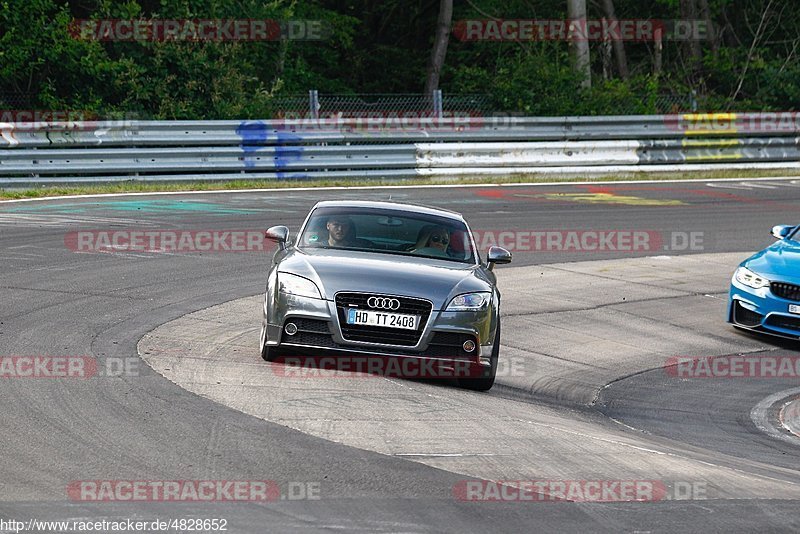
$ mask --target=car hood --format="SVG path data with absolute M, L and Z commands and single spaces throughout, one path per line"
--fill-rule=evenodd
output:
M 492 291 L 495 276 L 479 266 L 438 259 L 414 258 L 400 255 L 329 249 L 291 249 L 280 261 L 278 272 L 287 272 L 302 276 L 315 282 L 326 299 L 332 300 L 337 292 L 346 291 L 417 297 L 432 300 L 435 309 L 442 309 L 455 295 L 476 291 Z
M 800 284 L 800 242 L 789 240 L 781 240 L 747 259 L 741 265 L 759 274 L 774 277 L 782 281 Z

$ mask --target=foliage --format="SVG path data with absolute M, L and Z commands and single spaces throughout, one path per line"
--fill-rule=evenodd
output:
M 25 106 L 37 109 L 77 110 L 105 115 L 126 114 L 146 118 L 173 119 L 266 117 L 276 112 L 276 97 L 303 94 L 312 87 L 323 93 L 421 93 L 436 24 L 438 2 L 409 2 L 405 0 L 237 0 L 84 0 L 70 4 L 65 0 L 0 0 L 0 105 L 6 109 Z M 582 90 L 571 66 L 567 42 L 526 42 L 460 41 L 452 35 L 440 86 L 446 94 L 479 93 L 488 95 L 494 109 L 536 115 L 651 113 L 688 109 L 691 91 L 695 91 L 701 110 L 800 110 L 800 21 L 792 17 L 790 2 L 756 0 L 614 0 L 617 16 L 624 19 L 678 19 L 687 15 L 687 4 L 699 9 L 706 3 L 717 33 L 692 51 L 686 42 L 665 41 L 661 70 L 656 72 L 654 43 L 625 42 L 630 78 L 622 80 L 608 62 L 603 63 L 603 43 L 591 43 L 593 80 L 591 89 Z M 69 31 L 72 19 L 240 19 L 321 20 L 331 31 L 324 41 L 297 40 L 224 42 L 158 41 L 96 41 L 77 38 Z M 566 0 L 471 0 L 455 3 L 454 19 L 563 19 L 566 15 Z M 590 18 L 602 18 L 601 2 L 588 2 Z

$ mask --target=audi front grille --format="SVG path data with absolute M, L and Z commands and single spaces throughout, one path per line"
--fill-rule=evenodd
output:
M 406 297 L 343 292 L 335 294 L 335 302 L 343 338 L 348 341 L 365 342 L 401 346 L 413 346 L 418 343 L 432 310 L 432 303 L 428 300 Z M 420 320 L 416 330 L 399 329 L 381 326 L 359 325 L 351 325 L 346 323 L 347 309 L 372 310 L 387 311 L 400 314 L 419 315 Z M 373 308 L 368 305 L 368 300 L 373 297 L 381 299 L 395 299 L 401 304 L 395 309 L 391 307 Z

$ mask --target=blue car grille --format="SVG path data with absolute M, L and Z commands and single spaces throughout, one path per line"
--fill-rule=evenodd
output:
M 778 297 L 794 301 L 800 301 L 800 286 L 781 282 L 772 282 L 770 285 L 771 292 Z
M 800 331 L 800 317 L 791 317 L 773 314 L 768 317 L 766 323 L 769 325 L 791 330 Z
M 748 327 L 755 327 L 760 325 L 763 318 L 763 315 L 743 307 L 739 301 L 735 300 L 734 302 L 733 319 L 736 324 Z
M 432 310 L 432 303 L 428 300 L 406 297 L 396 297 L 400 302 L 400 307 L 394 312 L 404 314 L 420 315 L 419 327 L 415 330 L 409 330 L 366 325 L 347 325 L 346 320 L 347 310 L 351 308 L 362 309 L 370 309 L 366 302 L 373 294 L 349 293 L 336 293 L 335 301 L 343 338 L 349 341 L 367 342 L 403 346 L 413 346 L 417 344 Z

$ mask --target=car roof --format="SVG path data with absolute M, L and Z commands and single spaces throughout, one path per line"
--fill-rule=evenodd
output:
M 463 221 L 463 216 L 457 212 L 441 208 L 416 204 L 384 201 L 335 200 L 337 201 L 321 201 L 316 204 L 314 208 L 338 207 L 369 208 L 383 209 L 442 216 Z

